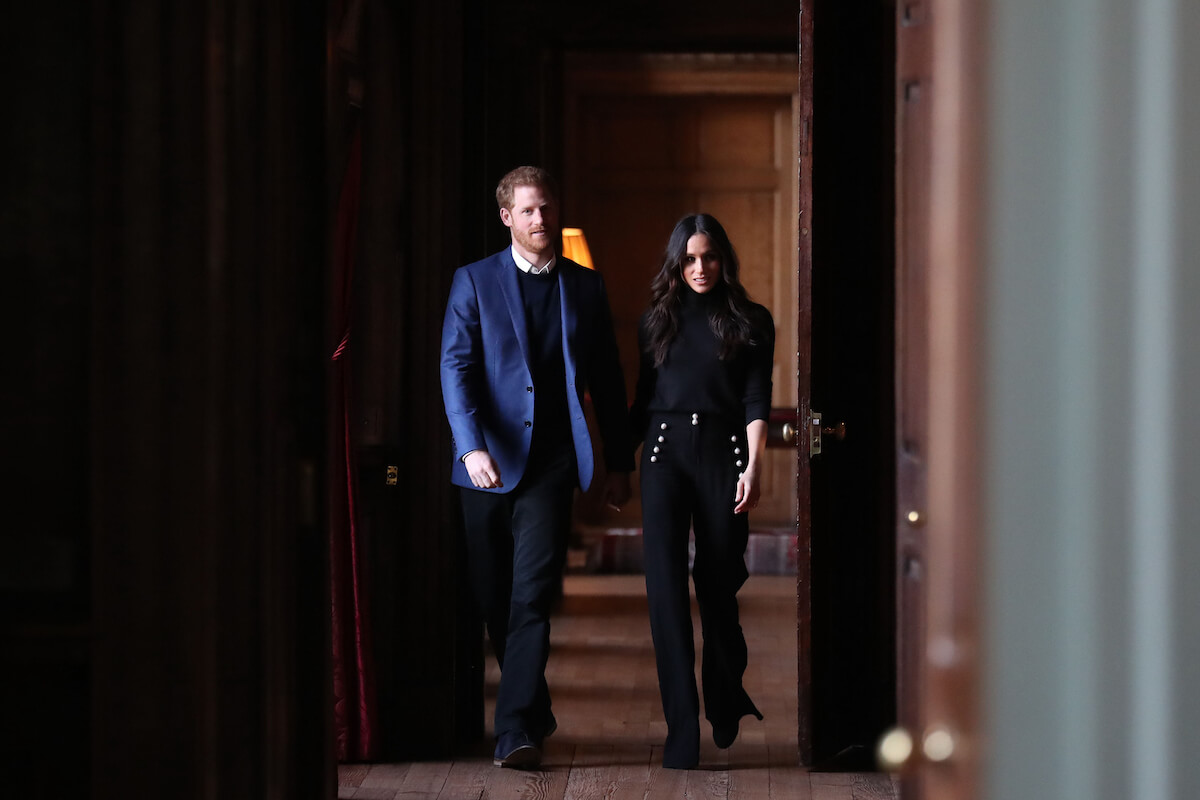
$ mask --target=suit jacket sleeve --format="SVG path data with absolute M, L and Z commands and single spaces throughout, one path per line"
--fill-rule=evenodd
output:
M 470 273 L 465 269 L 460 269 L 454 274 L 443 325 L 442 340 L 441 380 L 445 410 L 452 433 L 455 459 L 470 451 L 487 449 L 480 417 L 486 391 L 486 378 L 477 292 Z

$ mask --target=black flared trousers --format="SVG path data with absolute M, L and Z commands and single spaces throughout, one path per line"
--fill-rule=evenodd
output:
M 695 654 L 688 582 L 689 530 L 694 531 L 695 551 L 692 573 L 700 615 L 703 639 L 701 677 L 706 718 L 716 726 L 727 725 L 750 713 L 761 717 L 741 683 L 747 663 L 747 648 L 740 624 L 736 594 L 748 577 L 744 556 L 749 532 L 746 514 L 734 514 L 736 483 L 747 453 L 745 426 L 738 420 L 688 412 L 679 414 L 653 414 L 646 432 L 640 464 L 645 576 L 660 690 L 669 735 L 664 748 L 664 766 L 684 768 L 695 766 L 699 751 L 699 702 L 694 673 Z

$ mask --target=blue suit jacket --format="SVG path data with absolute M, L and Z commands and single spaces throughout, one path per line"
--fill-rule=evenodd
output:
M 509 247 L 493 256 L 457 269 L 453 278 L 443 326 L 441 376 L 444 403 L 453 438 L 454 454 L 451 477 L 453 484 L 474 489 L 461 457 L 470 450 L 487 450 L 499 466 L 504 487 L 488 491 L 505 494 L 518 485 L 527 468 L 533 429 L 535 392 L 565 392 L 578 467 L 579 486 L 586 491 L 594 473 L 593 448 L 584 413 L 584 392 L 589 391 L 604 448 L 606 465 L 610 471 L 631 471 L 633 464 L 631 441 L 628 431 L 626 395 L 603 277 L 560 256 L 553 271 L 559 280 L 566 385 L 533 386 L 532 353 L 516 266 Z

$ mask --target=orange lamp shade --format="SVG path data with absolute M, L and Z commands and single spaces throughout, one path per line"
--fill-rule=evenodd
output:
M 594 269 L 592 258 L 582 228 L 562 228 L 562 251 L 563 256 L 589 269 Z

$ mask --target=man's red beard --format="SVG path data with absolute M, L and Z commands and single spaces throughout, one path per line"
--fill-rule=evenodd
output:
M 519 232 L 514 230 L 513 234 L 515 239 L 519 245 L 530 252 L 535 253 L 540 255 L 544 253 L 552 250 L 554 246 L 553 237 L 549 235 L 538 237 L 531 236 L 531 233 Z

